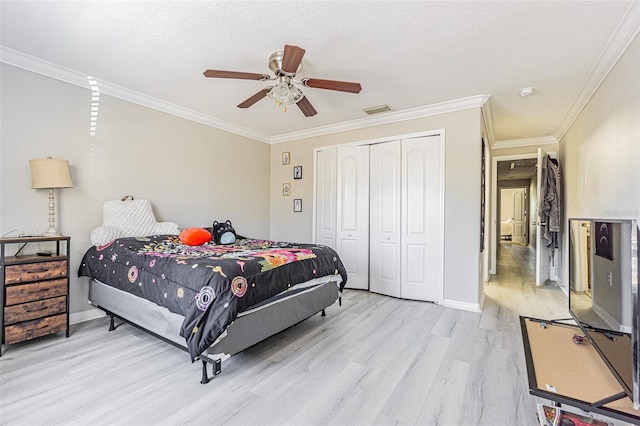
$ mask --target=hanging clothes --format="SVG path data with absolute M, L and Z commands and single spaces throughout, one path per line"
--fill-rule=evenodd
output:
M 558 248 L 558 234 L 560 230 L 561 216 L 561 196 L 560 175 L 559 166 L 557 160 L 553 159 L 547 154 L 543 160 L 541 166 L 541 180 L 540 184 L 541 192 L 539 196 L 538 212 L 541 223 L 542 236 L 545 241 L 545 246 L 552 249 Z

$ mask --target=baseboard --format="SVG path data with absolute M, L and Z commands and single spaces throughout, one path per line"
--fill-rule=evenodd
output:
M 560 287 L 564 294 L 568 296 L 568 287 L 564 282 L 563 280 L 558 277 L 556 280 L 556 284 Z
M 95 308 L 91 308 L 91 309 L 80 312 L 70 314 L 69 319 L 70 324 L 75 324 L 84 322 L 99 318 L 105 316 L 105 312 L 99 309 Z
M 443 306 L 458 309 L 472 312 L 481 313 L 481 304 L 484 298 L 484 292 L 480 303 L 476 303 L 478 304 L 457 301 L 453 300 L 444 299 Z

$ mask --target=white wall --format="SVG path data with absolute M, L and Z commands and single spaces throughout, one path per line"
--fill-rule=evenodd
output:
M 479 252 L 480 244 L 480 186 L 481 154 L 481 111 L 476 108 L 396 123 L 343 132 L 273 145 L 271 153 L 271 239 L 290 241 L 312 241 L 313 148 L 322 146 L 335 145 L 397 136 L 417 132 L 444 129 L 445 151 L 445 278 L 444 299 L 449 305 L 476 310 L 482 293 L 481 269 Z M 303 213 L 293 213 L 292 204 L 294 198 L 303 198 Z M 303 165 L 303 179 L 294 181 L 292 168 L 296 165 Z M 281 191 L 283 182 L 292 182 L 292 195 L 284 198 Z M 292 163 L 286 167 L 281 164 L 282 151 L 290 151 Z
M 90 231 L 102 223 L 102 205 L 104 201 L 118 199 L 127 194 L 151 201 L 158 219 L 176 221 L 181 227 L 210 226 L 213 220 L 231 219 L 239 233 L 262 238 L 269 238 L 269 202 L 270 146 L 265 144 L 111 97 L 101 95 L 96 137 L 89 134 L 91 97 L 89 90 L 7 65 L 2 64 L 1 75 L 2 94 L 1 101 L 2 122 L 0 152 L 0 235 L 16 236 L 20 233 L 36 234 L 45 230 L 48 224 L 48 191 L 31 189 L 28 159 L 50 157 L 69 160 L 74 188 L 56 190 L 58 228 L 65 234 L 71 236 L 71 290 L 70 301 L 72 315 L 89 309 L 87 302 L 86 278 L 80 279 L 75 275 L 81 258 L 89 244 Z
M 631 218 L 640 219 L 640 77 L 640 39 L 638 35 L 575 121 L 560 143 L 560 161 L 564 168 L 565 218 Z M 568 232 L 564 232 L 562 242 L 563 261 L 560 270 L 560 277 L 568 283 Z

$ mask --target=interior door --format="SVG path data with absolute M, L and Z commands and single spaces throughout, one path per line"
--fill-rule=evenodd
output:
M 544 239 L 542 237 L 542 224 L 540 219 L 538 206 L 536 206 L 536 215 L 537 219 L 536 224 L 536 285 L 539 286 L 544 285 L 551 276 L 550 263 L 551 255 L 550 251 L 546 246 Z M 543 159 L 548 153 L 541 148 L 538 148 L 537 171 L 537 190 L 538 204 L 540 204 L 540 199 L 542 195 L 542 169 Z
M 372 145 L 370 151 L 370 287 L 371 291 L 396 297 L 401 297 L 401 205 L 400 201 L 401 191 L 401 144 L 399 140 Z
M 351 146 L 349 147 L 338 147 L 337 156 L 337 245 L 336 250 L 340 256 L 348 273 L 347 288 L 369 289 L 369 146 Z
M 316 174 L 316 231 L 315 242 L 336 249 L 336 203 L 337 197 L 336 174 L 336 162 L 337 152 L 335 147 L 330 149 L 319 151 L 317 155 Z
M 442 147 L 440 135 L 402 140 L 402 188 L 401 251 L 402 267 L 401 271 L 402 279 L 401 298 L 439 302 L 442 283 L 442 270 L 443 266 L 441 222 L 442 191 L 441 178 L 441 151 Z
M 512 242 L 519 244 L 527 244 L 526 237 L 526 190 L 522 188 L 513 192 L 513 211 L 512 234 Z

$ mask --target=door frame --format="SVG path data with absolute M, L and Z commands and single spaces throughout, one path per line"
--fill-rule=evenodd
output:
M 526 153 L 500 156 L 492 156 L 491 179 L 491 203 L 490 236 L 489 240 L 490 250 L 490 257 L 489 272 L 492 276 L 496 274 L 498 236 L 497 230 L 499 229 L 498 223 L 497 212 L 498 185 L 497 182 L 497 165 L 499 161 L 508 161 L 524 159 L 537 159 L 537 152 L 530 153 Z M 529 212 L 529 216 L 533 213 Z
M 339 146 L 360 145 L 370 145 L 387 142 L 400 139 L 405 139 L 429 136 L 439 136 L 442 147 L 440 155 L 440 161 L 442 166 L 440 172 L 440 232 L 438 244 L 441 250 L 442 255 L 438 273 L 440 279 L 440 283 L 438 291 L 438 300 L 434 302 L 441 305 L 444 303 L 444 281 L 445 245 L 445 210 L 446 188 L 445 182 L 446 156 L 446 133 L 445 128 L 440 128 L 425 131 L 402 134 L 342 143 L 326 145 L 313 148 L 313 171 L 312 208 L 312 241 L 316 242 L 316 203 L 317 189 L 316 168 L 318 152 L 324 150 Z

